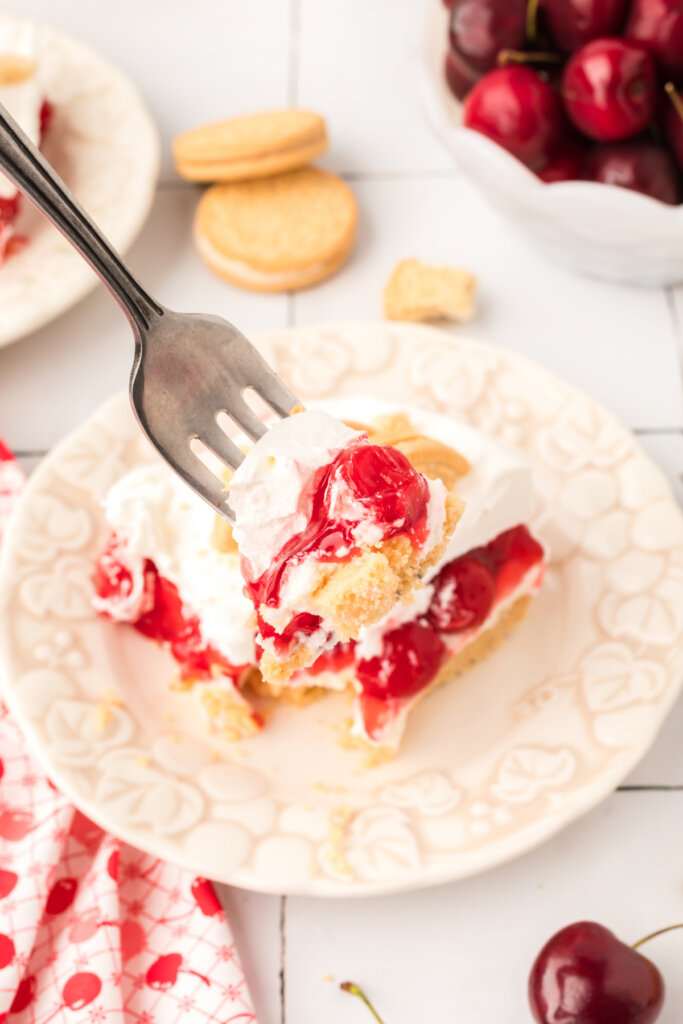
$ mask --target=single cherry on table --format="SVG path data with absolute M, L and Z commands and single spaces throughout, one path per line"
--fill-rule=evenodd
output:
M 657 80 L 654 60 L 642 44 L 614 37 L 591 41 L 572 54 L 563 72 L 561 88 L 566 110 L 575 127 L 589 137 L 598 141 L 617 141 L 632 137 L 645 129 L 655 113 L 657 97 Z
M 571 53 L 586 43 L 598 37 L 617 34 L 622 26 L 628 12 L 628 0 L 540 0 L 540 7 L 554 42 L 564 53 Z
M 550 161 L 563 136 L 565 121 L 559 97 L 552 87 L 529 68 L 520 64 L 495 69 L 478 82 L 467 96 L 464 104 L 463 125 L 487 136 L 514 155 L 533 171 L 540 172 Z
M 677 169 L 673 158 L 663 147 L 651 142 L 641 140 L 597 145 L 589 152 L 584 165 L 584 176 L 589 180 L 615 185 L 636 191 L 674 206 L 681 199 Z
M 632 947 L 619 940 L 610 930 L 595 922 L 581 921 L 563 928 L 550 939 L 538 955 L 529 976 L 528 993 L 532 1013 L 538 1024 L 653 1024 L 661 1010 L 664 997 L 664 983 L 658 968 L 636 949 L 644 940 Z

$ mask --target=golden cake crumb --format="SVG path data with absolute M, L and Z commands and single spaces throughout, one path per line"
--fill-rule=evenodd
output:
M 459 268 L 429 265 L 414 259 L 405 259 L 397 265 L 385 287 L 383 298 L 384 315 L 391 320 L 426 321 L 446 319 L 463 322 L 471 319 L 475 313 L 474 294 L 476 279 L 471 273 Z

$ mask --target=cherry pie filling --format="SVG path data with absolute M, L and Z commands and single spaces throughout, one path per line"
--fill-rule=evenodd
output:
M 320 616 L 306 612 L 295 614 L 282 631 L 277 631 L 260 613 L 260 608 L 280 608 L 282 587 L 288 572 L 303 561 L 311 558 L 320 563 L 338 563 L 350 560 L 361 552 L 355 532 L 362 522 L 370 522 L 379 528 L 382 542 L 400 534 L 406 535 L 414 546 L 421 548 L 427 540 L 429 487 L 424 477 L 416 471 L 405 455 L 392 447 L 369 444 L 363 439 L 343 449 L 330 464 L 321 468 L 315 475 L 310 489 L 302 495 L 301 504 L 307 520 L 307 526 L 287 542 L 265 572 L 256 578 L 244 559 L 242 565 L 247 594 L 256 608 L 260 637 L 269 639 L 278 655 L 285 656 L 295 643 L 301 643 L 321 629 L 323 623 Z M 342 519 L 337 510 L 340 491 L 346 496 L 346 514 Z M 348 498 L 356 511 L 352 518 L 348 518 Z
M 11 234 L 7 231 L 19 216 L 21 205 L 21 195 L 17 193 L 11 197 L 0 197 L 0 264 L 7 258 L 24 248 L 28 243 L 28 239 L 25 235 Z M 40 111 L 40 144 L 49 129 L 54 117 L 54 106 L 47 100 L 43 100 Z
M 476 548 L 446 564 L 432 583 L 434 591 L 427 613 L 384 634 L 381 654 L 368 659 L 357 659 L 355 642 L 342 643 L 324 652 L 306 672 L 294 678 L 304 686 L 306 677 L 351 669 L 361 688 L 359 697 L 364 725 L 369 736 L 378 735 L 405 702 L 411 700 L 432 683 L 447 658 L 449 638 L 474 632 L 485 622 L 496 605 L 514 593 L 532 569 L 538 566 L 540 583 L 544 553 L 542 547 L 522 524 L 499 535 L 486 546 Z M 202 638 L 199 620 L 182 602 L 175 585 L 159 574 L 152 560 L 144 560 L 144 584 L 139 616 L 133 624 L 138 631 L 169 649 L 179 666 L 181 678 L 206 681 L 221 675 L 232 679 L 236 687 L 249 665 L 234 666 Z M 126 600 L 134 585 L 131 572 L 116 555 L 118 541 L 113 537 L 97 563 L 94 579 L 96 594 L 106 601 Z M 317 628 L 302 615 L 292 620 L 287 629 L 303 632 Z

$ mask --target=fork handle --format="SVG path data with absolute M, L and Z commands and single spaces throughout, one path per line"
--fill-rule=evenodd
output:
M 1 103 L 0 106 L 0 170 L 42 211 L 81 254 L 107 286 L 127 314 L 137 339 L 164 310 L 150 297 L 125 266 L 120 257 L 50 165 Z

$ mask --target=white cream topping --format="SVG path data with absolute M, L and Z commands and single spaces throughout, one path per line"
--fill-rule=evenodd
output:
M 276 422 L 248 453 L 232 479 L 230 487 L 230 505 L 235 515 L 234 535 L 243 558 L 249 563 L 254 577 L 260 576 L 269 566 L 289 540 L 306 527 L 308 507 L 306 497 L 320 468 L 329 464 L 351 442 L 364 436 L 320 410 L 299 413 Z
M 9 112 L 36 145 L 40 140 L 40 110 L 43 98 L 37 73 L 21 81 L 0 85 L 0 102 Z M 0 61 L 4 55 L 23 57 L 32 61 L 36 61 L 36 35 L 34 26 L 27 22 L 4 21 L 0 18 Z M 0 198 L 13 198 L 18 190 L 8 178 L 0 173 Z
M 109 491 L 104 502 L 105 516 L 108 523 L 133 554 L 152 559 L 160 573 L 177 586 L 183 602 L 200 620 L 203 638 L 212 644 L 235 666 L 254 661 L 254 630 L 248 623 L 254 611 L 244 593 L 238 555 L 218 552 L 210 542 L 214 519 L 212 510 L 162 463 L 156 462 L 134 470 L 118 481 Z

